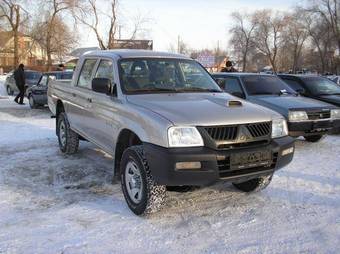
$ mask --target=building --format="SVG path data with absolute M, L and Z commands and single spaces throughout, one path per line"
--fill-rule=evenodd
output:
M 44 65 L 45 61 L 45 53 L 41 46 L 36 42 L 29 36 L 19 32 L 18 39 L 18 52 L 19 62 L 24 64 L 27 66 L 39 66 Z M 0 31 L 0 68 L 3 68 L 5 70 L 14 69 L 14 39 L 12 31 Z

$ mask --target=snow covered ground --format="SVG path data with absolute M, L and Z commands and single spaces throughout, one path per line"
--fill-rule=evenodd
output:
M 186 193 L 171 192 L 168 196 L 168 204 L 162 211 L 147 218 L 139 217 L 132 214 L 125 203 L 119 183 L 112 183 L 112 159 L 94 146 L 85 142 L 81 143 L 79 154 L 72 156 L 62 155 L 59 151 L 54 129 L 54 122 L 47 109 L 30 110 L 28 105 L 20 106 L 13 102 L 13 96 L 8 99 L 0 99 L 0 253 L 243 253 L 339 253 L 340 225 L 340 136 L 328 136 L 316 145 L 299 139 L 296 144 L 296 153 L 293 163 L 276 174 L 271 185 L 261 193 L 249 194 L 238 192 L 230 184 L 222 183 Z

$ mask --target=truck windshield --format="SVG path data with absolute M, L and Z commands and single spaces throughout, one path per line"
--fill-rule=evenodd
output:
M 312 94 L 317 95 L 339 95 L 340 93 L 340 87 L 335 83 L 334 82 L 322 77 L 304 77 L 303 79 L 305 84 Z
M 296 95 L 296 92 L 294 91 L 280 79 L 279 78 L 275 76 L 255 75 L 249 75 L 251 76 L 247 76 L 241 77 L 243 83 L 246 90 L 249 95 L 273 95 L 292 94 Z
M 119 61 L 120 80 L 123 92 L 128 94 L 151 93 L 167 93 L 204 92 L 222 92 L 222 91 L 206 71 L 196 62 L 192 60 L 178 59 L 139 58 L 135 58 L 133 59 L 124 59 Z

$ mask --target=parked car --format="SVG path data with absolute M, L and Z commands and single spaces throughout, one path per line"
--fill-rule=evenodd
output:
M 271 109 L 281 114 L 287 119 L 288 123 L 289 135 L 293 137 L 303 136 L 307 141 L 314 142 L 319 141 L 324 134 L 331 132 L 336 128 L 340 127 L 340 109 L 330 104 L 316 100 L 300 96 L 277 76 L 273 75 L 265 75 L 249 73 L 219 73 L 213 75 L 214 78 L 225 91 L 235 96 L 266 107 Z
M 13 95 L 14 93 L 18 93 L 19 91 L 16 85 L 14 78 L 14 71 L 11 71 L 7 76 L 4 84 L 8 95 Z M 36 85 L 40 78 L 42 74 L 43 73 L 35 71 L 29 70 L 25 70 L 26 88 L 28 88 L 34 85 Z
M 292 160 L 294 151 L 294 139 L 288 136 L 285 119 L 278 113 L 236 98 L 222 92 L 206 70 L 194 60 L 180 55 L 140 50 L 114 50 L 112 51 L 95 51 L 81 56 L 75 71 L 73 80 L 68 83 L 56 81 L 51 82 L 48 89 L 48 104 L 56 119 L 56 133 L 58 137 L 60 150 L 64 153 L 71 154 L 77 151 L 80 137 L 94 143 L 114 158 L 114 173 L 120 176 L 123 194 L 130 209 L 136 214 L 143 214 L 156 211 L 165 203 L 166 186 L 202 186 L 222 180 L 232 182 L 238 189 L 248 192 L 264 189 L 270 182 L 275 171 L 285 166 Z
M 42 106 L 47 104 L 47 91 L 48 85 L 51 80 L 71 80 L 73 75 L 73 72 L 69 71 L 55 71 L 53 72 L 49 72 L 43 73 L 43 74 L 37 84 L 27 89 L 26 93 L 29 100 L 29 104 L 32 109 L 38 107 L 38 106 Z
M 324 77 L 317 76 L 301 75 L 279 75 L 280 78 L 285 82 L 293 89 L 300 94 L 304 96 L 308 97 L 322 101 L 333 104 L 334 105 L 340 107 L 340 87 L 335 84 L 335 83 Z

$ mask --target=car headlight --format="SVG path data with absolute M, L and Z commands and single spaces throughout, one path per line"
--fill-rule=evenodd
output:
M 288 130 L 287 123 L 285 119 L 276 119 L 272 121 L 272 138 L 276 138 L 283 137 L 288 135 Z
M 336 119 L 340 119 L 340 109 L 335 109 L 331 110 L 331 118 Z
M 168 135 L 169 147 L 195 147 L 202 146 L 204 145 L 203 140 L 199 132 L 198 131 L 195 127 L 179 127 L 173 126 L 175 127 L 170 127 L 168 130 Z
M 301 121 L 308 120 L 308 116 L 306 112 L 304 111 L 290 111 L 288 117 L 290 122 L 291 121 Z

